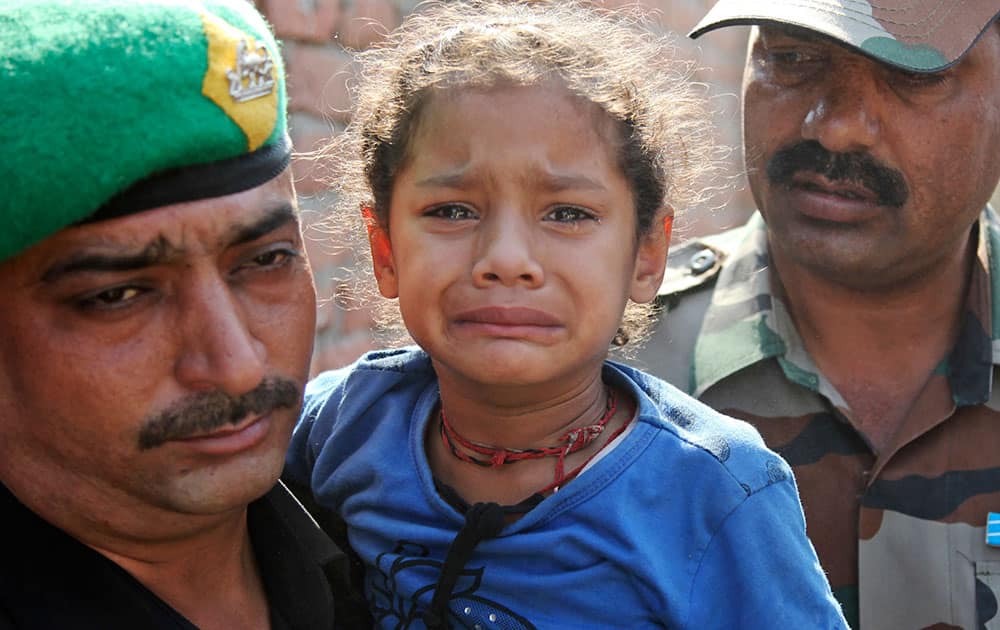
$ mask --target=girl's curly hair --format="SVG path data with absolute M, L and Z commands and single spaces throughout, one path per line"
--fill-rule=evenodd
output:
M 425 3 L 381 44 L 358 55 L 359 78 L 352 87 L 353 105 L 350 125 L 318 154 L 331 173 L 330 183 L 338 195 L 332 214 L 323 225 L 345 242 L 354 242 L 360 268 L 370 269 L 370 258 L 359 208 L 370 207 L 380 225 L 387 229 L 394 179 L 406 161 L 414 129 L 429 95 L 436 90 L 491 87 L 498 84 L 531 85 L 557 81 L 575 95 L 599 106 L 619 126 L 619 165 L 631 185 L 637 211 L 637 240 L 649 232 L 663 207 L 677 212 L 704 201 L 706 174 L 719 172 L 719 152 L 712 140 L 713 132 L 703 86 L 691 81 L 692 65 L 679 59 L 669 37 L 655 35 L 638 12 L 605 10 L 574 0 L 459 0 Z M 642 335 L 650 320 L 647 306 L 630 303 L 614 343 L 619 346 Z M 385 300 L 378 319 L 383 328 L 400 329 L 398 309 Z

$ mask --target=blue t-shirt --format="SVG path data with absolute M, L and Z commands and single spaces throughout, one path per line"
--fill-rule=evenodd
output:
M 492 537 L 477 544 L 449 598 L 449 622 L 457 628 L 776 628 L 847 628 L 808 539 L 794 481 L 787 464 L 767 448 L 750 425 L 721 415 L 656 378 L 622 365 L 606 362 L 603 379 L 630 392 L 637 402 L 636 420 L 622 441 L 582 474 Z M 350 367 L 323 374 L 308 385 L 303 416 L 294 432 L 285 474 L 309 486 L 320 504 L 339 513 L 347 524 L 350 543 L 366 565 L 366 593 L 378 624 L 384 628 L 424 628 L 421 616 L 429 604 L 447 552 L 466 519 L 438 493 L 425 453 L 424 437 L 438 398 L 437 380 L 428 356 L 418 349 L 372 352 Z

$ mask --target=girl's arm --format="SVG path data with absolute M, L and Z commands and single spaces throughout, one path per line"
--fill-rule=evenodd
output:
M 694 581 L 691 597 L 689 628 L 767 628 L 844 629 L 848 627 L 805 532 L 805 523 L 794 482 L 790 474 L 787 478 L 760 489 L 751 494 L 730 513 L 709 545 Z

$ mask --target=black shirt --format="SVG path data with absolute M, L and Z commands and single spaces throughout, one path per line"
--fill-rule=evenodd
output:
M 198 630 L 195 626 L 114 562 L 37 516 L 17 500 L 5 486 L 0 485 L 0 628 L 105 630 L 128 629 L 159 630 Z M 347 558 L 288 491 L 281 483 L 247 508 L 250 537 L 268 599 L 272 630 L 325 630 L 334 628 L 334 596 L 348 595 Z

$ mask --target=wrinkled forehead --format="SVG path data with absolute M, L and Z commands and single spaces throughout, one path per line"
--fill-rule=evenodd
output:
M 550 78 L 531 84 L 517 84 L 503 78 L 490 82 L 476 82 L 443 86 L 426 91 L 409 126 L 401 168 L 410 168 L 417 158 L 433 148 L 439 158 L 450 152 L 455 162 L 464 162 L 467 158 L 469 136 L 456 136 L 452 131 L 455 118 L 465 114 L 475 116 L 483 105 L 501 99 L 539 99 L 539 114 L 554 119 L 563 120 L 578 117 L 587 122 L 582 128 L 594 134 L 614 160 L 618 162 L 627 132 L 626 126 L 600 105 L 572 91 L 560 78 Z M 485 133 L 487 129 L 475 128 L 472 133 Z
M 169 205 L 111 219 L 91 222 L 63 229 L 11 258 L 0 262 L 0 284 L 10 289 L 52 282 L 73 272 L 126 270 L 163 264 L 183 263 L 186 257 L 209 255 L 256 240 L 279 229 L 298 230 L 299 215 L 290 176 L 287 170 L 281 175 L 255 188 L 225 196 Z

